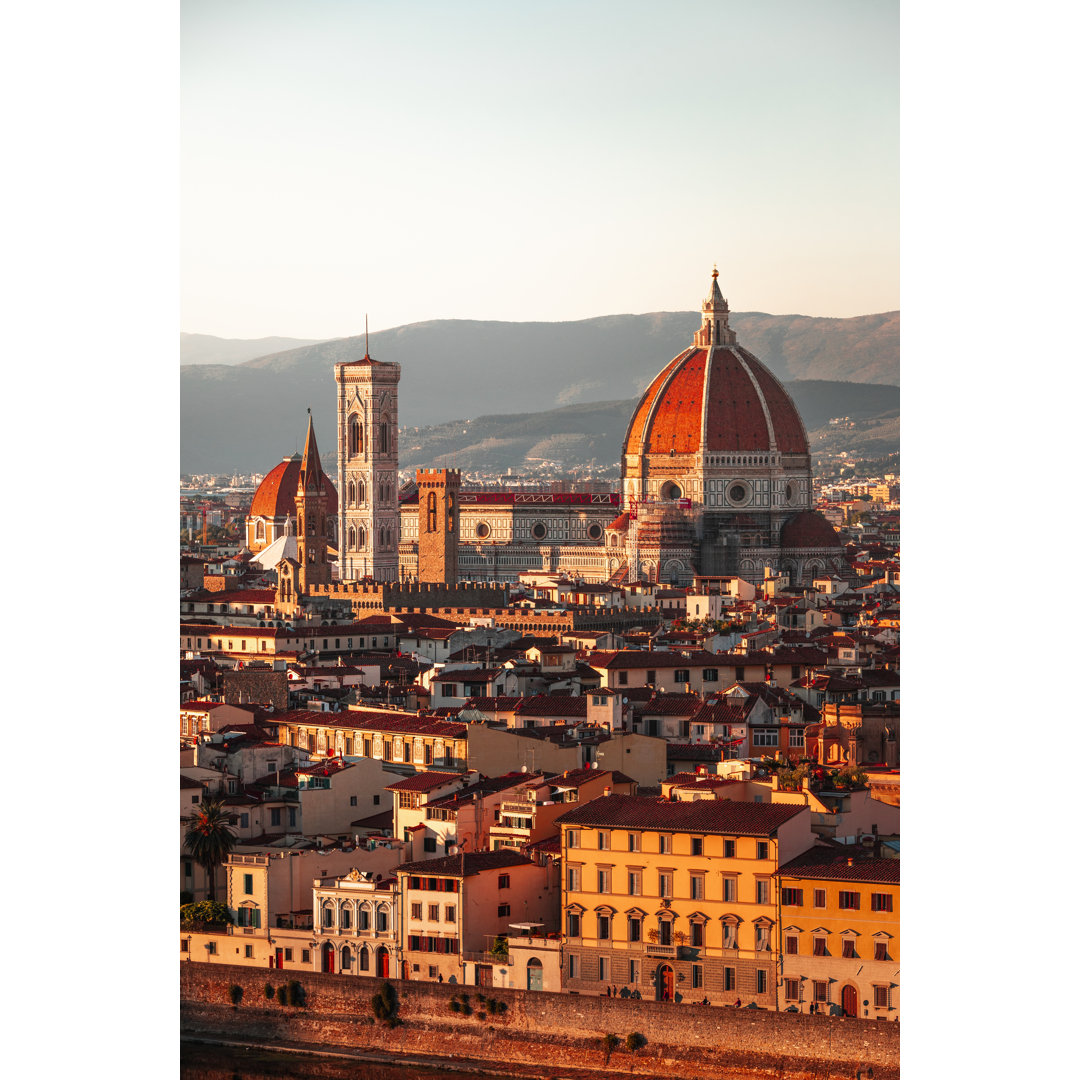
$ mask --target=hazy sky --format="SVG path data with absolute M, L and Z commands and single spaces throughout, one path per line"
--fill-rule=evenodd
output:
M 598 2 L 287 0 L 183 0 L 181 11 L 182 133 L 182 329 L 228 337 L 331 337 L 360 333 L 368 311 L 372 330 L 429 319 L 571 320 L 604 314 L 695 309 L 704 295 L 714 260 L 732 309 L 845 317 L 899 308 L 899 5 L 888 0 Z

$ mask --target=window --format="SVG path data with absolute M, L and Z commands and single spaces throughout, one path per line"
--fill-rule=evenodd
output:
M 569 954 L 568 959 L 568 974 L 570 978 L 577 978 L 580 974 L 580 964 L 579 957 L 574 954 Z
M 695 964 L 692 967 L 692 975 L 691 984 L 693 988 L 698 989 L 702 988 L 704 984 L 703 971 L 703 965 Z
M 350 796 L 350 807 L 354 807 L 358 805 L 358 797 L 354 795 L 355 796 Z
M 705 668 L 703 671 L 703 682 L 718 682 L 718 669 L 712 668 Z
M 244 954 L 245 958 L 253 958 L 253 946 L 249 944 L 244 946 Z
M 767 992 L 767 972 L 763 969 L 756 969 L 756 991 L 759 995 Z
M 284 960 L 287 962 L 293 962 L 293 948 L 286 948 L 284 951 Z
M 579 846 L 579 835 L 577 830 L 567 829 L 565 832 L 566 844 L 567 848 L 575 848 Z
M 735 969 L 731 967 L 724 967 L 724 991 L 734 991 L 736 983 L 735 976 Z
M 293 829 L 296 825 L 296 807 L 289 807 L 289 827 Z
M 854 938 L 844 938 L 842 942 L 842 957 L 850 959 L 857 958 Z
M 758 841 L 756 845 L 756 856 L 758 860 L 764 860 L 769 858 L 769 845 L 767 841 Z
M 672 880 L 673 876 L 670 871 L 661 871 L 659 874 L 659 895 L 663 898 L 669 898 L 672 894 Z
M 438 971 L 437 967 L 429 964 L 428 969 L 428 978 L 433 979 L 437 977 Z
M 814 889 L 814 908 L 826 908 L 826 890 L 822 889 Z
M 246 927 L 259 928 L 261 924 L 260 919 L 260 910 L 252 904 L 248 903 L 243 905 L 238 909 L 237 916 L 237 924 L 242 927 Z
M 253 895 L 253 875 L 245 873 L 243 876 L 243 890 L 245 895 Z
M 755 895 L 756 903 L 761 904 L 768 904 L 770 901 L 770 883 L 768 879 L 757 879 L 755 883 Z
M 879 961 L 886 961 L 890 959 L 888 952 L 888 947 L 887 942 L 882 941 L 874 942 L 874 960 Z
M 628 940 L 632 942 L 636 942 L 641 940 L 641 918 L 631 915 L 628 919 Z
M 368 909 L 365 907 L 361 907 L 359 912 L 358 925 L 358 929 L 362 931 L 366 931 L 370 929 L 370 915 Z
M 737 878 L 733 876 L 723 876 L 723 900 L 727 902 L 737 902 Z
M 889 1002 L 889 986 L 885 985 L 874 985 L 874 1007 L 880 1009 L 887 1009 L 890 1007 Z
M 636 869 L 628 871 L 628 893 L 631 895 L 641 895 L 641 871 Z
M 646 682 L 651 685 L 655 684 L 657 680 L 656 677 L 656 672 L 653 668 L 652 670 L 647 670 L 646 677 Z
M 691 852 L 692 856 L 703 856 L 703 838 L 699 837 L 691 837 Z
M 759 952 L 767 952 L 771 951 L 770 942 L 770 928 L 766 926 L 757 926 L 755 933 L 755 950 Z
M 704 947 L 704 925 L 700 920 L 696 920 L 690 923 L 691 930 L 690 939 L 691 947 L 698 948 Z
M 820 957 L 829 955 L 827 951 L 827 939 L 823 936 L 815 936 L 813 939 L 813 955 Z
M 281 808 L 271 808 L 271 827 L 280 827 L 282 822 L 281 819 Z
M 798 935 L 789 935 L 785 937 L 785 954 L 790 955 L 798 955 Z
M 828 985 L 827 981 L 821 980 L 814 980 L 813 985 L 814 1002 L 819 1003 L 824 1003 L 828 1002 Z
M 850 891 L 840 891 L 839 896 L 839 908 L 842 910 L 858 910 L 860 905 L 860 897 L 859 893 Z
M 438 904 L 428 904 L 428 919 L 432 921 L 438 921 L 439 917 L 440 909 Z
M 666 946 L 672 945 L 672 921 L 669 919 L 661 919 L 659 923 L 659 930 L 660 944 Z
M 799 979 L 793 979 L 785 978 L 784 983 L 784 991 L 785 1001 L 790 1002 L 797 1002 L 799 999 Z
M 245 829 L 249 827 L 249 813 L 241 813 L 239 816 L 239 823 L 241 828 Z
M 388 922 L 386 910 L 381 909 L 376 912 L 376 932 L 385 932 L 388 928 Z
M 189 942 L 186 938 L 181 940 L 180 945 L 180 952 L 189 952 Z
M 597 873 L 597 892 L 602 893 L 610 893 L 611 872 L 610 868 L 598 868 Z
M 878 911 L 893 912 L 893 898 L 891 894 L 885 893 L 871 893 L 871 911 Z
M 217 955 L 217 946 L 216 942 L 209 942 L 206 947 L 209 955 Z
M 726 949 L 737 949 L 737 925 L 733 922 L 723 923 L 723 932 L 722 947 Z
M 610 939 L 611 935 L 611 921 L 609 915 L 599 915 L 597 918 L 597 935 L 598 939 Z
M 597 850 L 608 850 L 610 847 L 610 834 L 604 831 L 598 831 L 597 836 Z
M 627 685 L 628 679 L 628 674 L 625 670 L 618 672 L 618 684 L 622 686 Z
M 566 917 L 567 937 L 580 937 L 580 915 L 575 912 L 568 912 Z
M 568 866 L 566 872 L 566 885 L 567 891 L 580 891 L 581 871 L 579 866 Z
M 781 891 L 781 902 L 782 906 L 802 906 L 802 889 L 784 888 Z
M 674 682 L 681 683 L 685 683 L 690 681 L 690 673 L 689 669 L 675 669 L 674 674 Z
M 304 948 L 301 952 L 301 962 L 306 964 L 311 962 L 310 959 L 310 950 Z
M 705 876 L 702 874 L 690 874 L 691 894 L 691 899 L 698 900 L 704 899 L 705 891 Z
M 659 852 L 662 854 L 667 854 L 671 852 L 672 848 L 672 837 L 669 835 L 661 834 L 659 837 Z
M 434 853 L 437 849 L 437 842 L 435 837 L 425 837 L 424 842 L 424 848 L 425 852 Z
M 632 984 L 638 982 L 640 977 L 639 961 L 631 958 L 628 963 L 629 969 L 628 982 Z
M 497 914 L 499 918 L 509 917 L 511 913 L 511 907 L 509 903 L 499 904 Z
M 732 839 L 724 839 L 724 858 L 734 858 L 736 851 L 735 841 Z
M 761 729 L 755 728 L 753 735 L 753 745 L 757 747 L 775 747 L 779 745 L 779 734 L 777 729 Z

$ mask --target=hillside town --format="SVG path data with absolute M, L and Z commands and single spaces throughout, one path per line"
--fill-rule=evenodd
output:
M 899 1019 L 900 589 L 898 477 L 891 475 L 813 487 L 802 421 L 765 368 L 736 344 L 715 274 L 695 343 L 645 392 L 624 441 L 623 490 L 613 493 L 479 489 L 450 469 L 421 470 L 401 485 L 396 467 L 396 367 L 370 359 L 336 365 L 341 404 L 336 487 L 323 470 L 311 418 L 303 450 L 264 475 L 253 495 L 230 494 L 244 534 L 209 542 L 206 517 L 190 516 L 180 561 L 180 960 L 332 974 L 895 1021 Z M 692 422 L 664 398 L 696 376 L 701 401 L 717 401 L 750 372 L 762 413 L 740 412 L 737 454 L 704 414 Z

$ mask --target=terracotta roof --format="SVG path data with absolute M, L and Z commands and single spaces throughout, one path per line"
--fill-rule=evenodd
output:
M 296 494 L 301 472 L 301 456 L 297 454 L 282 461 L 264 477 L 252 501 L 249 511 L 249 516 L 277 517 L 296 516 Z M 329 478 L 322 474 L 324 489 L 328 495 L 326 510 L 329 515 L 336 514 L 338 505 L 337 492 Z
M 896 859 L 861 857 L 861 851 L 837 855 L 835 849 L 822 849 L 814 848 L 790 861 L 778 869 L 782 875 L 816 879 L 891 884 L 900 884 L 900 860 Z M 853 865 L 848 865 L 849 858 L 853 860 Z
M 446 772 L 437 772 L 430 769 L 384 787 L 387 791 L 428 791 L 454 781 L 460 782 L 462 778 L 462 773 Z
M 664 693 L 654 695 L 644 707 L 642 713 L 646 716 L 672 716 L 689 717 L 700 711 L 702 700 L 697 694 Z
M 705 650 L 696 650 L 687 655 L 680 653 L 656 651 L 617 650 L 618 651 L 594 651 L 589 658 L 589 663 L 593 668 L 609 670 L 626 669 L 655 669 L 718 666 L 718 656 Z
M 702 832 L 711 834 L 768 836 L 799 813 L 808 812 L 803 805 L 719 801 L 675 802 L 660 798 L 614 794 L 595 799 L 564 814 L 559 819 L 559 825 L 582 825 L 586 826 Z
M 815 511 L 804 511 L 794 515 L 786 521 L 780 532 L 779 543 L 782 548 L 839 548 L 843 545 L 835 529 L 822 514 Z
M 488 870 L 505 869 L 520 865 L 531 865 L 530 859 L 516 852 L 504 849 L 490 852 L 470 852 L 407 863 L 397 867 L 394 872 L 399 875 L 408 874 L 423 876 L 438 876 L 460 878 L 474 875 Z
M 521 716 L 551 716 L 583 718 L 587 715 L 587 698 L 583 696 L 534 695 L 529 697 L 519 698 L 514 712 Z

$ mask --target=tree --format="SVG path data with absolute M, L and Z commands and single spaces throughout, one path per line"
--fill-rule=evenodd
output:
M 209 882 L 209 899 L 215 899 L 215 868 L 224 862 L 236 842 L 236 837 L 229 824 L 230 814 L 224 809 L 220 800 L 210 799 L 198 805 L 187 820 L 188 826 L 185 835 L 185 846 L 195 860 L 207 871 Z

